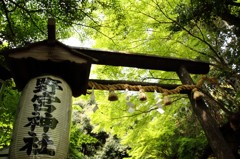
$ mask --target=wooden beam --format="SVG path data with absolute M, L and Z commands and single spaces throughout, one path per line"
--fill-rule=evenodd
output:
M 192 95 L 190 92 L 188 95 L 191 103 L 192 105 L 193 110 L 197 117 L 205 133 L 209 143 L 213 151 L 216 158 L 219 159 L 235 159 L 235 158 L 232 152 L 225 141 L 218 127 L 216 122 L 209 111 L 203 99 L 198 100 L 194 100 Z M 194 84 L 194 83 L 185 67 L 180 67 L 180 68 L 177 73 L 183 84 Z
M 56 40 L 56 28 L 55 19 L 53 18 L 49 18 L 48 21 L 48 42 L 50 45 L 54 43 Z
M 94 50 L 85 48 L 75 47 L 70 47 L 75 50 L 92 57 L 98 59 L 98 62 L 93 63 L 95 64 L 108 65 L 114 66 L 118 66 L 133 67 L 145 69 L 151 69 L 158 70 L 171 71 L 175 72 L 183 65 L 185 66 L 189 73 L 196 74 L 207 74 L 209 70 L 209 63 L 204 62 L 200 61 L 196 61 L 184 59 L 175 58 L 163 57 L 152 55 L 138 54 L 134 53 L 118 52 L 108 51 L 98 50 Z

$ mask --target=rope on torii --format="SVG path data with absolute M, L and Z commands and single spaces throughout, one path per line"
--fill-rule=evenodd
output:
M 206 81 L 212 84 L 216 84 L 218 83 L 217 79 L 208 77 L 204 75 L 203 75 L 196 85 L 187 85 L 189 84 L 181 85 L 179 86 L 174 89 L 166 89 L 159 86 L 152 86 L 154 85 L 146 86 L 137 85 L 123 84 L 101 84 L 96 82 L 90 81 L 88 82 L 88 86 L 91 88 L 104 90 L 108 90 L 111 92 L 113 92 L 115 90 L 123 90 L 140 91 L 141 93 L 146 92 L 152 92 L 157 91 L 158 93 L 162 93 L 165 97 L 169 95 L 175 94 L 179 94 L 181 92 L 179 91 L 187 90 L 192 91 L 194 94 L 194 99 L 200 99 L 203 95 L 203 93 L 199 91 L 198 91 L 204 82 Z M 117 100 L 117 99 L 115 96 L 112 101 Z M 145 100 L 145 98 L 143 98 L 141 99 Z
M 183 85 L 179 86 L 174 89 L 170 90 L 163 88 L 159 86 L 143 86 L 139 85 L 121 84 L 110 84 L 112 85 L 106 84 L 100 84 L 96 82 L 90 81 L 88 83 L 89 87 L 97 89 L 108 90 L 112 89 L 115 90 L 125 90 L 127 89 L 133 91 L 140 91 L 138 90 L 142 89 L 146 92 L 154 92 L 155 90 L 160 93 L 164 93 L 165 92 L 169 94 L 167 95 L 173 94 L 177 94 L 182 90 L 191 90 L 197 87 L 196 85 Z

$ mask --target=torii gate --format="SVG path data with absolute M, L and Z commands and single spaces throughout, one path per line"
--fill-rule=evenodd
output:
M 170 58 L 138 54 L 108 51 L 104 51 L 88 49 L 77 47 L 71 47 L 63 44 L 55 39 L 55 21 L 49 18 L 48 27 L 48 39 L 43 41 L 34 43 L 22 48 L 7 50 L 3 52 L 9 64 L 11 73 L 7 74 L 3 69 L 6 78 L 13 77 L 19 90 L 23 90 L 20 102 L 12 139 L 10 154 L 11 159 L 27 158 L 32 157 L 59 159 L 60 158 L 67 158 L 70 128 L 71 100 L 72 95 L 77 97 L 82 94 L 86 94 L 86 90 L 92 86 L 88 85 L 90 81 L 102 84 L 110 85 L 118 83 L 118 81 L 89 80 L 89 76 L 91 64 L 97 64 L 117 66 L 135 67 L 145 69 L 163 70 L 176 72 L 183 84 L 195 85 L 189 74 L 207 74 L 209 70 L 209 63 L 184 59 Z M 198 100 L 194 100 L 190 91 L 182 91 L 179 93 L 186 93 L 191 101 L 192 107 L 205 133 L 209 143 L 215 155 L 219 159 L 234 159 L 233 154 L 221 134 L 216 122 L 210 113 L 203 99 Z M 172 89 L 177 87 L 177 85 L 159 85 L 167 89 Z M 139 84 L 128 81 L 124 81 L 124 83 L 140 85 Z M 148 83 L 141 83 L 141 85 L 148 85 Z

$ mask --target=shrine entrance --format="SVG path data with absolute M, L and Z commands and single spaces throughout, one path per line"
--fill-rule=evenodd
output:
M 11 145 L 10 156 L 11 159 L 25 158 L 32 156 L 47 158 L 66 158 L 68 149 L 71 107 L 71 96 L 77 97 L 86 94 L 87 89 L 93 88 L 103 90 L 122 90 L 127 89 L 135 91 L 139 91 L 152 92 L 156 91 L 166 96 L 173 94 L 182 93 L 187 94 L 192 105 L 192 108 L 198 119 L 204 131 L 215 156 L 219 159 L 234 159 L 233 154 L 223 138 L 215 120 L 211 115 L 205 103 L 201 91 L 201 86 L 205 81 L 214 82 L 213 80 L 204 75 L 196 85 L 193 81 L 189 74 L 207 74 L 209 70 L 209 64 L 201 61 L 145 55 L 141 54 L 94 50 L 77 47 L 73 47 L 67 46 L 56 40 L 55 35 L 55 23 L 53 19 L 49 19 L 48 28 L 48 39 L 43 41 L 34 43 L 22 48 L 7 50 L 4 53 L 10 67 L 12 75 L 19 90 L 23 91 L 20 103 L 13 134 L 13 140 Z M 91 64 L 116 66 L 137 67 L 135 68 L 169 71 L 176 72 L 183 85 L 175 85 L 115 80 L 93 80 L 89 79 Z M 58 143 L 64 142 L 63 145 Z

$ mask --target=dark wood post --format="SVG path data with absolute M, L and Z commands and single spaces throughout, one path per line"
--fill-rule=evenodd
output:
M 235 159 L 235 158 L 232 152 L 225 141 L 219 129 L 215 120 L 211 115 L 205 103 L 202 99 L 198 100 L 194 100 L 192 95 L 190 92 L 188 95 L 191 103 L 192 105 L 193 110 L 197 117 L 205 133 L 209 143 L 212 149 L 214 154 L 217 158 L 218 159 Z M 181 66 L 177 73 L 179 77 L 183 84 L 194 84 L 194 83 L 188 72 L 185 67 Z

